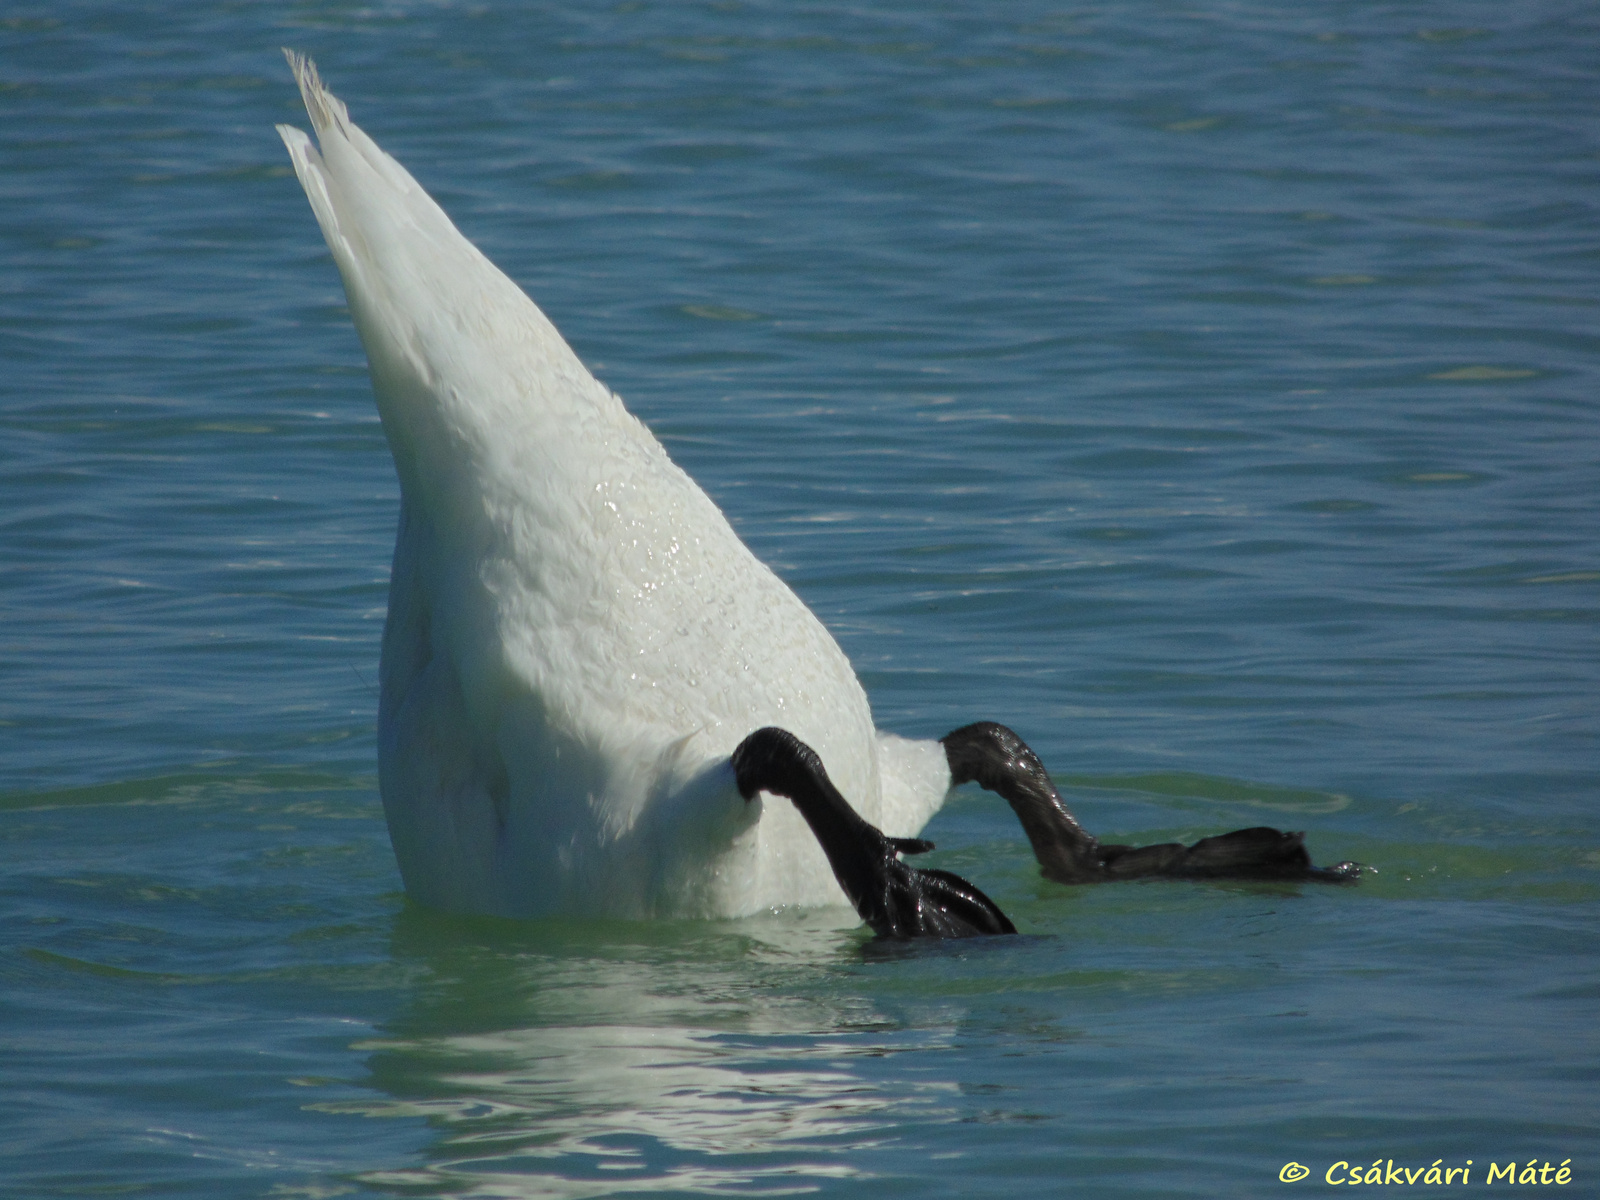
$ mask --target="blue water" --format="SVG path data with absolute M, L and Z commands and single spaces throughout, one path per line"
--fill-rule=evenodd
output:
M 1600 19 L 1581 3 L 987 4 L 42 4 L 19 0 L 0 18 L 0 1096 L 0 1190 L 7 1195 L 580 1197 L 661 1194 L 1280 1196 L 1322 1190 L 1334 1162 L 1465 1165 L 1479 1190 L 1490 1161 L 1570 1161 L 1570 1194 L 1594 1194 L 1599 1173 L 1596 916 L 1600 914 L 1600 190 Z M 1071 890 L 1041 881 L 1008 809 L 967 788 L 931 824 L 936 864 L 970 875 L 1015 918 L 1023 938 L 885 949 L 841 912 L 784 912 L 732 923 L 514 923 L 439 917 L 404 901 L 375 792 L 376 665 L 398 492 L 337 278 L 272 123 L 306 124 L 278 46 L 308 50 L 356 117 L 532 296 L 841 639 L 886 729 L 929 737 L 976 718 L 1004 720 L 1034 744 L 1092 831 L 1158 841 L 1265 822 L 1306 831 L 1315 857 L 1374 865 L 1358 889 L 1158 884 Z

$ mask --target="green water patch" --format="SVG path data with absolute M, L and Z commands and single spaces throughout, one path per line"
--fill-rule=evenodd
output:
M 1367 897 L 1515 901 L 1561 905 L 1592 903 L 1600 899 L 1600 862 L 1593 845 L 1526 839 L 1501 843 L 1430 841 L 1385 841 L 1348 836 L 1339 840 L 1343 852 L 1368 866 L 1358 885 Z
M 701 320 L 741 322 L 761 319 L 762 314 L 733 306 L 716 304 L 685 304 L 677 307 L 675 311 Z
M 1508 380 L 1532 378 L 1540 374 L 1537 370 L 1526 368 L 1476 364 L 1439 371 L 1428 375 L 1427 379 L 1451 382 L 1495 382 Z
M 140 779 L 118 780 L 70 788 L 0 794 L 0 812 L 99 806 L 165 806 L 206 803 L 223 798 L 288 793 L 376 791 L 376 779 L 365 775 L 350 775 L 291 768 L 266 768 L 241 774 L 183 772 Z
M 1241 804 L 1280 812 L 1316 815 L 1338 812 L 1348 808 L 1352 800 L 1346 795 L 1326 791 L 1278 786 L 1188 772 L 1161 772 L 1121 776 L 1089 775 L 1065 775 L 1057 777 L 1058 785 L 1068 788 L 1139 794 L 1147 797 L 1192 799 L 1230 804 Z
M 119 982 L 167 986 L 211 982 L 210 978 L 166 972 L 133 969 L 62 954 L 38 947 L 22 948 L 21 954 L 42 966 Z

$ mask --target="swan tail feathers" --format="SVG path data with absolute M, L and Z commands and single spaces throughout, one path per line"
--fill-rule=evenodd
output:
M 597 386 L 556 330 L 519 287 L 484 256 L 408 172 L 349 119 L 346 107 L 324 87 L 312 61 L 287 50 L 318 141 L 291 127 L 278 126 L 342 277 L 353 318 L 371 362 L 380 410 L 387 419 L 394 404 L 409 408 L 417 395 L 430 397 L 426 405 L 446 404 L 453 387 L 482 409 L 485 396 L 515 397 L 544 380 L 574 380 L 592 403 Z M 457 411 L 451 421 L 478 430 L 478 416 Z
M 348 113 L 344 104 L 329 92 L 323 84 L 315 64 L 308 56 L 284 47 L 283 52 L 295 76 L 304 104 L 320 139 L 333 125 L 348 126 Z
M 324 154 L 335 160 L 336 167 L 346 148 L 353 151 L 360 162 L 380 176 L 393 192 L 408 197 L 408 204 L 442 218 L 444 214 L 403 166 L 384 150 L 350 119 L 346 105 L 324 86 L 313 60 L 285 48 L 284 53 L 296 77 L 306 110 Z
M 419 263 L 418 254 L 470 259 L 475 269 L 497 274 L 407 170 L 349 119 L 347 107 L 323 85 L 312 60 L 285 49 L 318 141 L 315 148 L 305 133 L 285 125 L 277 126 L 340 268 L 348 270 L 351 264 Z M 437 288 L 438 277 L 427 281 Z
M 331 251 L 339 261 L 345 261 L 351 254 L 351 248 L 340 227 L 335 204 L 331 194 L 324 160 L 310 138 L 302 130 L 280 123 L 276 127 L 288 150 L 297 176 L 305 192 Z

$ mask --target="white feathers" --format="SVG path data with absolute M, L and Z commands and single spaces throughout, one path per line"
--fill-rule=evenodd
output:
M 738 915 L 781 904 L 844 903 L 818 846 L 790 804 L 746 804 L 735 791 L 726 757 L 745 735 L 764 724 L 782 725 L 813 746 L 842 790 L 868 819 L 895 836 L 914 834 L 942 801 L 950 779 L 938 744 L 879 737 L 851 665 L 818 619 L 739 540 L 718 509 L 615 397 L 592 377 L 541 311 L 464 237 L 404 169 L 355 126 L 305 58 L 290 54 L 320 150 L 300 130 L 278 126 L 343 279 L 403 494 L 380 671 L 380 783 L 393 842 L 408 892 L 425 904 L 495 914 Z

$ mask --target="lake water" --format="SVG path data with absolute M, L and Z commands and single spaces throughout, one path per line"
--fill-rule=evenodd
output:
M 1262 1197 L 1324 1192 L 1334 1164 L 1473 1167 L 1436 1196 L 1483 1189 L 1489 1162 L 1568 1162 L 1574 1196 L 1598 1188 L 1600 620 L 1600 18 L 1581 3 L 970 3 L 136 4 L 17 1 L 0 22 L 0 345 L 0 1188 L 6 1195 L 591 1197 L 646 1195 Z M 929 737 L 980 717 L 1008 722 L 1036 747 L 1089 829 L 1115 839 L 1188 839 L 1251 823 L 1305 829 L 1318 862 L 1354 857 L 1377 868 L 1355 888 L 1151 884 L 1072 890 L 1042 881 L 1005 804 L 968 787 L 932 821 L 933 862 L 970 876 L 1016 919 L 1020 939 L 882 947 L 841 910 L 715 923 L 506 922 L 439 917 L 404 901 L 376 794 L 375 679 L 398 491 L 337 277 L 272 123 L 306 124 L 279 45 L 309 51 L 354 115 L 533 297 L 841 639 L 885 729 Z

